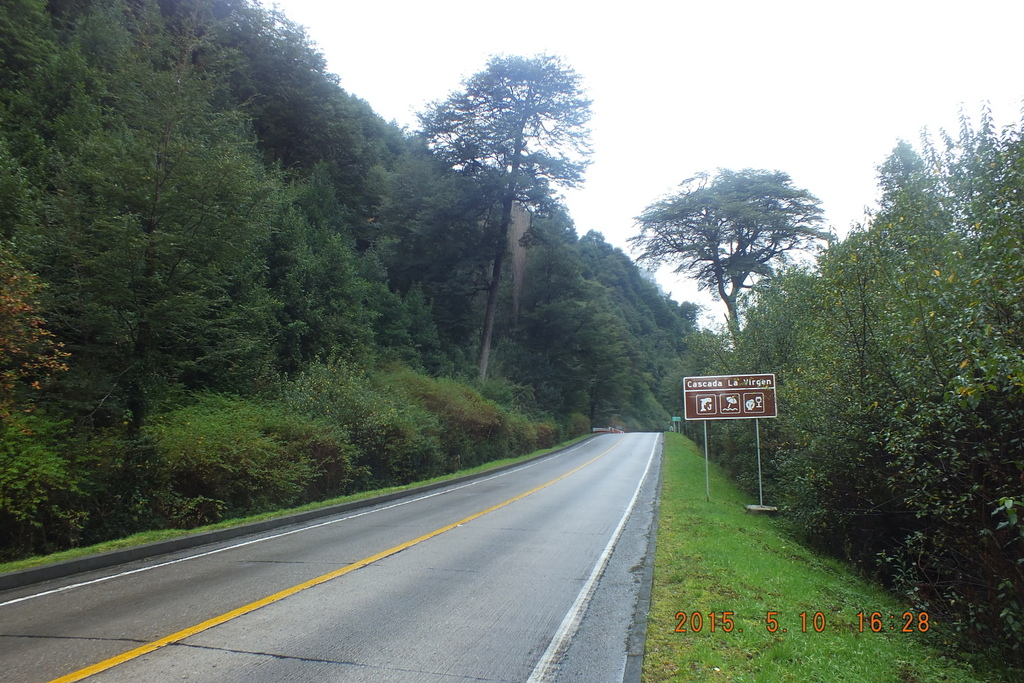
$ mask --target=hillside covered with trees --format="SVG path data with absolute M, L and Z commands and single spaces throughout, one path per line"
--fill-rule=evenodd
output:
M 16 0 L 0 5 L 0 558 L 9 559 L 161 527 L 190 527 L 232 516 L 411 481 L 544 446 L 606 424 L 663 429 L 697 308 L 664 297 L 625 254 L 591 231 L 580 236 L 559 200 L 558 190 L 582 181 L 586 165 L 589 107 L 572 69 L 554 57 L 495 58 L 457 94 L 422 114 L 422 131 L 399 130 L 341 87 L 299 25 L 248 0 Z

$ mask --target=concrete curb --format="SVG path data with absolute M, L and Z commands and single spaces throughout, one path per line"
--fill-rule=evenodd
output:
M 135 561 L 292 525 L 353 510 L 372 506 L 481 478 L 561 453 L 595 437 L 589 436 L 575 443 L 544 454 L 484 471 L 386 494 L 224 529 L 204 532 L 54 563 L 37 567 L 0 574 L 0 591 L 27 586 L 32 584 Z

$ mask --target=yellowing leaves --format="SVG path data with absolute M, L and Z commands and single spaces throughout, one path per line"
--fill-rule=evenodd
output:
M 32 300 L 41 287 L 32 274 L 24 270 L 6 252 L 0 251 L 0 420 L 10 416 L 14 401 L 14 390 L 19 381 L 24 381 L 34 389 L 42 389 L 40 380 L 55 372 L 67 370 L 65 360 L 70 354 L 62 350 L 62 344 L 54 340 L 52 334 L 44 328 L 44 322 L 37 314 Z

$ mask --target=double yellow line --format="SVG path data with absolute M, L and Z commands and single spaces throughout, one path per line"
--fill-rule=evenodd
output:
M 53 680 L 49 683 L 73 683 L 102 672 L 225 623 L 296 594 L 334 579 L 384 559 L 529 496 L 581 470 L 598 460 L 619 445 L 624 437 L 602 453 L 572 470 L 526 492 L 458 521 L 318 577 L 291 587 L 167 636 L 98 663 Z

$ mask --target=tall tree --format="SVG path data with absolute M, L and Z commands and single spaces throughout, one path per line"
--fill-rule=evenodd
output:
M 55 190 L 45 198 L 43 215 L 27 243 L 32 267 L 47 278 L 53 328 L 76 359 L 61 386 L 83 410 L 105 422 L 128 418 L 137 429 L 168 387 L 178 384 L 206 387 L 215 378 L 239 377 L 236 369 L 264 358 L 262 326 L 270 324 L 258 250 L 267 238 L 269 209 L 278 185 L 261 165 L 240 112 L 214 107 L 215 84 L 198 74 L 187 42 L 183 48 L 168 38 L 155 11 L 148 9 L 137 22 L 141 43 L 109 57 L 118 68 L 102 78 L 110 106 L 101 111 L 100 125 L 84 131 L 68 123 L 57 141 L 60 162 L 49 181 Z M 129 30 L 112 21 L 106 29 L 112 32 Z
M 739 330 L 738 299 L 740 293 L 754 284 L 753 276 L 770 277 L 774 272 L 774 265 L 784 261 L 789 252 L 810 247 L 819 242 L 831 240 L 831 234 L 821 229 L 822 213 L 818 199 L 805 190 L 794 187 L 788 174 L 778 171 L 751 170 L 735 171 L 721 169 L 714 178 L 702 173 L 682 183 L 683 190 L 677 194 L 649 205 L 638 218 L 641 232 L 629 241 L 639 249 L 641 262 L 676 264 L 676 272 L 690 274 L 698 281 L 700 288 L 716 293 L 727 307 L 729 330 L 735 340 Z
M 495 250 L 478 360 L 479 378 L 486 379 L 499 288 L 513 206 L 517 202 L 536 205 L 550 200 L 550 184 L 573 187 L 581 183 L 589 149 L 590 101 L 584 96 L 579 75 L 556 56 L 542 55 L 531 58 L 498 56 L 491 59 L 485 70 L 468 79 L 464 89 L 420 115 L 421 130 L 430 147 L 453 169 L 478 179 L 500 209 L 492 221 Z

